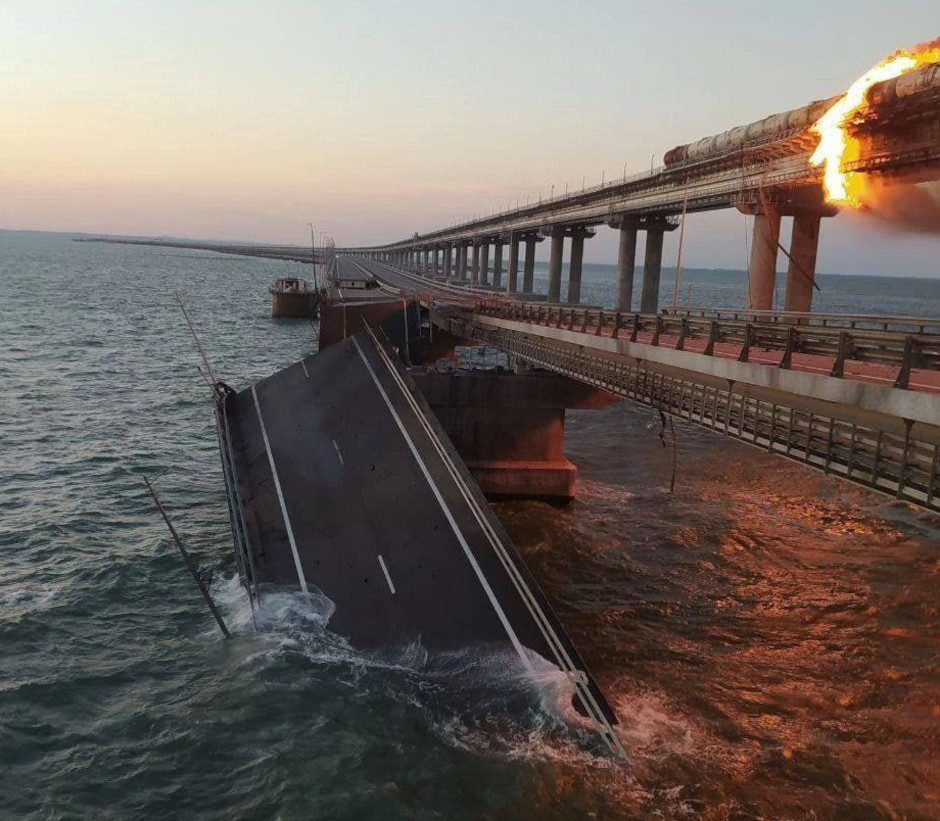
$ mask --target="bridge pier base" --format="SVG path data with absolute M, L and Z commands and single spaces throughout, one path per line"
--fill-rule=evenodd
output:
M 784 311 L 810 312 L 813 294 L 821 219 L 821 213 L 804 212 L 794 215 L 790 252 L 790 257 L 787 275 Z
M 535 498 L 565 502 L 575 497 L 577 467 L 564 456 L 563 447 L 566 407 L 601 408 L 618 401 L 610 394 L 562 377 L 543 374 L 498 374 L 476 371 L 463 372 L 459 377 L 422 370 L 412 376 L 482 490 L 488 497 Z
M 665 221 L 661 219 L 650 220 L 647 226 L 647 235 L 644 264 L 642 290 L 640 311 L 644 313 L 658 313 L 658 308 L 664 235 L 666 229 Z

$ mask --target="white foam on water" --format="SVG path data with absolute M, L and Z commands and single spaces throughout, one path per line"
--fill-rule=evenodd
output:
M 57 585 L 40 585 L 33 587 L 26 587 L 8 588 L 0 591 L 0 618 L 18 618 L 29 613 L 41 610 L 56 598 L 61 590 Z

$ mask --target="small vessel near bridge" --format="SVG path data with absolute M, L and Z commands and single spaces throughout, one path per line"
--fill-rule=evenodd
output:
M 272 318 L 298 318 L 310 319 L 318 317 L 320 296 L 319 291 L 305 279 L 293 277 L 278 278 L 270 291 L 272 298 Z

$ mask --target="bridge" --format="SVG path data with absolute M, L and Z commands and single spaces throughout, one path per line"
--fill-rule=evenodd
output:
M 317 258 L 335 267 L 334 282 L 374 277 L 388 298 L 377 299 L 334 286 L 328 299 L 338 308 L 321 316 L 321 343 L 344 339 L 407 305 L 403 350 L 409 366 L 407 336 L 446 334 L 452 347 L 474 341 L 502 350 L 521 362 L 638 403 L 929 510 L 940 512 L 940 319 L 811 313 L 821 220 L 837 212 L 823 197 L 822 172 L 808 161 L 818 139 L 810 128 L 834 101 L 824 100 L 667 151 L 662 168 L 381 245 L 332 249 Z M 748 274 L 750 305 L 745 309 L 658 309 L 663 234 L 678 226 L 679 214 L 735 207 L 755 217 Z M 865 105 L 849 126 L 859 152 L 841 170 L 906 180 L 940 174 L 940 63 L 871 87 Z M 620 231 L 616 289 L 613 309 L 579 304 L 584 243 L 605 223 Z M 308 262 L 312 252 L 299 247 L 186 243 L 182 246 Z M 535 245 L 551 239 L 548 294 L 534 293 Z M 647 231 L 642 293 L 635 311 L 633 289 L 637 232 Z M 788 259 L 785 310 L 771 311 L 779 251 Z M 571 240 L 567 303 L 560 301 L 565 240 Z M 779 245 L 781 218 L 794 218 L 791 248 Z M 559 477 L 574 469 L 555 458 L 552 468 Z M 503 281 L 503 251 L 508 245 L 508 267 Z M 487 465 L 504 462 L 488 453 Z
M 506 352 L 519 360 L 648 407 L 926 509 L 940 513 L 940 319 L 687 308 L 675 314 L 619 311 L 557 303 L 534 303 L 508 295 L 474 292 L 463 284 L 442 282 L 371 259 L 339 256 L 339 270 L 354 268 L 375 277 L 386 291 L 418 301 L 432 326 L 457 341 L 476 341 Z
M 382 245 L 344 248 L 344 252 L 388 263 L 405 270 L 523 295 L 532 295 L 536 243 L 550 239 L 548 302 L 560 302 L 565 240 L 570 240 L 567 301 L 579 304 L 584 243 L 595 234 L 597 226 L 608 225 L 620 231 L 615 307 L 622 312 L 633 309 L 637 231 L 647 232 L 639 310 L 645 314 L 658 311 L 664 233 L 676 229 L 680 214 L 735 207 L 754 217 L 748 275 L 750 309 L 771 310 L 779 250 L 787 257 L 785 312 L 805 312 L 811 310 L 821 221 L 838 213 L 822 196 L 822 172 L 808 161 L 819 139 L 810 128 L 835 100 L 824 100 L 667 151 L 663 165 L 646 173 L 546 199 L 450 227 L 420 233 Z M 851 132 L 859 144 L 858 156 L 844 163 L 842 171 L 901 178 L 924 174 L 935 175 L 940 167 L 940 64 L 934 64 L 870 89 L 865 109 L 852 121 Z M 782 217 L 793 218 L 792 247 L 783 250 L 779 238 Z M 509 246 L 505 283 L 503 250 Z M 519 268 L 520 245 L 524 248 L 521 278 Z

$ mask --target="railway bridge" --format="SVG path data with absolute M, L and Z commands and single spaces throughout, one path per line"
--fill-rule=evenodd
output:
M 559 303 L 566 241 L 569 246 L 567 301 L 579 304 L 584 245 L 602 224 L 620 232 L 615 307 L 626 312 L 633 308 L 637 232 L 646 231 L 645 256 L 638 308 L 643 313 L 657 312 L 664 234 L 677 228 L 681 214 L 734 207 L 754 216 L 748 275 L 749 308 L 771 310 L 779 251 L 787 258 L 785 311 L 807 312 L 811 308 L 821 221 L 838 213 L 823 197 L 823 171 L 809 162 L 819 139 L 810 128 L 836 99 L 817 101 L 668 151 L 662 166 L 632 177 L 626 177 L 445 228 L 422 232 L 382 245 L 343 249 L 349 253 L 392 264 L 404 270 L 511 293 L 532 294 L 536 243 L 551 241 L 547 301 Z M 864 107 L 849 125 L 859 154 L 843 163 L 842 171 L 898 179 L 936 175 L 940 166 L 940 64 L 933 64 L 896 79 L 871 87 Z M 780 245 L 781 218 L 794 220 L 789 250 Z M 503 249 L 508 247 L 505 276 Z

